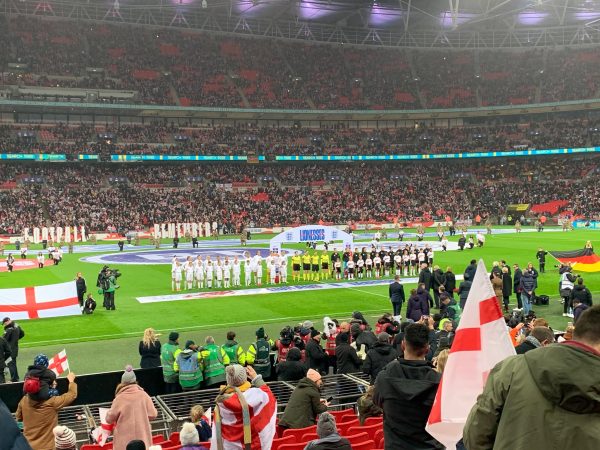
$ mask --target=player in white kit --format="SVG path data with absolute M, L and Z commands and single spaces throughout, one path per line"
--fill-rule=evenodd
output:
M 260 251 L 257 251 L 257 252 L 253 259 L 253 269 L 257 286 L 261 286 L 262 285 L 263 263 L 263 259 L 261 255 L 260 256 Z
M 214 268 L 215 272 L 216 288 L 220 288 L 222 287 L 223 277 L 223 269 L 222 264 L 219 257 L 217 260 L 216 264 Z
M 361 258 L 359 258 L 356 264 L 357 277 L 360 279 L 362 279 L 364 275 L 364 269 L 365 261 Z
M 403 268 L 403 272 L 404 276 L 408 276 L 408 274 L 410 263 L 410 257 L 407 250 L 405 250 L 402 256 Z
M 199 254 L 194 264 L 194 271 L 196 283 L 196 285 L 198 289 L 202 289 L 204 286 L 204 276 L 205 268 L 204 263 L 200 255 Z
M 187 260 L 184 266 L 184 269 L 186 281 L 186 289 L 190 291 L 193 287 L 194 277 L 194 263 L 191 256 L 188 256 Z
M 175 283 L 176 285 L 175 278 L 175 268 L 176 268 L 178 263 L 178 259 L 177 256 L 174 255 L 172 259 L 171 265 L 172 281 L 172 291 L 175 291 Z
M 381 274 L 381 258 L 377 254 L 373 259 L 373 264 L 375 268 L 375 278 L 380 278 Z
M 390 270 L 391 258 L 389 252 L 385 254 L 383 258 L 384 272 L 386 277 L 388 277 L 390 274 Z
M 394 257 L 395 273 L 395 275 L 401 275 L 402 273 L 402 254 L 401 256 L 398 252 Z
M 283 252 L 280 259 L 280 282 L 283 283 L 287 283 L 287 269 L 288 271 L 287 262 L 287 255 Z
M 224 288 L 228 288 L 230 287 L 231 271 L 231 265 L 227 257 L 226 256 L 223 266 L 222 265 L 223 271 Z
M 252 282 L 253 265 L 253 260 L 250 256 L 250 252 L 245 252 L 244 255 L 245 256 L 244 263 L 245 282 L 245 286 L 250 286 Z
M 237 256 L 235 256 L 233 262 L 232 266 L 233 280 L 233 285 L 234 287 L 238 287 L 240 286 L 240 282 L 241 266 Z
M 334 264 L 335 274 L 337 280 L 340 280 L 342 277 L 341 270 L 342 264 L 340 259 L 337 259 Z
M 181 263 L 177 261 L 172 271 L 172 277 L 174 281 L 174 290 L 178 292 L 181 290 L 182 271 L 183 269 Z
M 38 268 L 43 268 L 44 266 L 44 256 L 42 252 L 39 252 L 37 256 Z
M 355 274 L 354 276 L 355 270 L 355 265 L 356 265 L 352 258 L 347 262 L 348 278 L 350 280 L 354 280 Z
M 272 258 L 270 267 L 268 269 L 268 276 L 271 284 L 275 284 L 277 275 L 277 268 L 275 264 L 275 260 L 273 259 Z
M 212 288 L 214 273 L 214 266 L 212 261 L 207 257 L 205 272 L 206 280 L 206 287 L 208 288 Z
M 372 260 L 369 255 L 365 261 L 365 263 L 366 277 L 371 278 L 372 276 L 372 274 L 373 260 Z

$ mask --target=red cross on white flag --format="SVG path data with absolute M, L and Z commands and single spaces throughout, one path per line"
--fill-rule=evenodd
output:
M 54 372 L 58 376 L 65 372 L 65 371 L 70 370 L 66 352 L 66 350 L 64 349 L 56 355 L 52 357 L 49 361 L 48 369 Z
M 21 320 L 74 315 L 81 315 L 81 310 L 79 306 L 75 281 L 50 285 L 31 287 L 7 289 L 0 289 L 0 314 L 9 316 L 12 319 L 21 321 Z
M 484 263 L 480 260 L 449 355 L 426 428 L 427 432 L 449 449 L 456 449 L 456 444 L 462 437 L 463 429 L 470 411 L 484 387 L 490 371 L 499 362 L 515 353 L 498 301 L 496 297 Z

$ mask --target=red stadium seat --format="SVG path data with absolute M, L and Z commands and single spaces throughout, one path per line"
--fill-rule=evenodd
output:
M 341 422 L 337 424 L 337 426 L 339 434 L 344 436 L 347 434 L 347 430 L 352 427 L 360 425 L 359 420 L 356 418 L 349 421 Z
M 349 408 L 347 409 L 335 411 L 328 411 L 331 415 L 335 417 L 336 421 L 337 422 L 341 422 L 342 417 L 344 417 L 348 415 L 356 416 L 356 412 L 353 408 Z
M 301 441 L 303 442 L 307 442 L 313 440 L 318 439 L 318 436 L 316 432 L 314 433 L 307 433 L 302 436 Z
M 316 425 L 314 425 L 309 427 L 297 429 L 293 429 L 289 428 L 284 430 L 282 437 L 293 436 L 298 440 L 300 440 L 304 434 L 310 433 L 312 432 L 316 432 Z
M 369 435 L 366 433 L 360 433 L 356 434 L 343 436 L 346 437 L 350 442 L 354 448 L 354 444 L 359 443 L 370 440 Z
M 376 424 L 382 424 L 383 420 L 383 416 L 378 416 L 374 417 L 369 417 L 366 419 L 365 420 L 364 425 L 366 426 Z
M 174 432 L 170 434 L 169 441 L 174 444 L 180 444 L 180 439 L 179 437 L 180 433 L 178 432 Z
M 114 447 L 113 446 L 112 442 L 111 442 L 107 444 L 103 446 L 102 446 L 95 444 L 85 444 L 81 446 L 80 450 L 110 450 Z
M 295 442 L 296 441 L 296 437 L 290 435 L 290 436 L 279 438 L 275 438 L 272 443 L 271 450 L 277 450 L 284 444 L 290 444 Z
M 377 444 L 383 443 L 384 436 L 384 432 L 382 428 L 375 433 L 374 440 Z M 381 444 L 380 446 L 382 446 Z
M 368 434 L 370 439 L 376 440 L 375 439 L 376 434 L 380 429 L 381 431 L 383 426 L 381 422 L 380 424 L 376 424 L 367 426 L 359 426 L 348 428 L 346 434 L 348 435 L 362 433 L 364 432 Z
M 279 446 L 278 450 L 304 450 L 306 443 L 304 442 L 295 442 L 297 443 L 284 444 L 280 446 Z
M 210 449 L 211 447 L 211 442 L 209 441 L 205 441 L 207 442 L 200 442 L 200 446 L 204 446 L 205 448 Z
M 152 444 L 154 445 L 158 445 L 162 443 L 171 442 L 168 440 L 161 434 L 162 435 L 156 435 L 152 436 Z
M 373 449 L 375 445 L 374 441 L 370 440 L 362 442 L 359 443 L 351 442 L 352 448 L 354 450 L 373 450 Z

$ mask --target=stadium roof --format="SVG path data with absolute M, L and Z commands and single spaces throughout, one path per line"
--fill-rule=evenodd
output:
M 457 48 L 600 44 L 600 0 L 46 0 L 0 0 L 0 13 L 50 15 L 87 20 L 107 20 L 150 25 L 187 27 L 209 31 L 356 44 L 420 47 L 452 47 Z

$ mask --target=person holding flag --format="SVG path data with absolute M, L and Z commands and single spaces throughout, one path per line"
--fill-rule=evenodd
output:
M 67 379 L 69 383 L 68 390 L 65 394 L 57 396 L 53 396 L 45 400 L 40 401 L 33 398 L 28 394 L 24 396 L 19 403 L 16 413 L 17 420 L 23 422 L 23 434 L 33 449 L 40 450 L 53 450 L 54 438 L 53 430 L 58 424 L 58 412 L 65 407 L 73 403 L 77 397 L 77 385 L 75 382 L 76 375 L 72 372 L 68 372 Z
M 482 390 L 490 370 L 499 362 L 515 353 L 503 316 L 484 263 L 481 259 L 476 267 L 475 274 L 461 318 L 435 399 L 425 428 L 428 433 L 447 448 L 453 450 L 461 439 L 468 414 Z M 466 447 L 470 449 L 496 448 L 492 445 Z M 521 420 L 524 427 L 529 427 L 529 418 Z M 511 445 L 511 449 L 525 448 L 525 445 Z M 528 439 L 527 447 L 531 447 L 532 440 Z
M 497 364 L 490 373 L 484 390 L 471 410 L 463 432 L 464 445 L 469 449 L 480 449 L 509 450 L 531 447 L 534 442 L 536 448 L 551 448 L 589 450 L 597 449 L 600 442 L 600 350 L 600 304 L 584 312 L 578 321 L 573 334 L 573 340 L 533 350 L 524 355 L 507 358 Z

